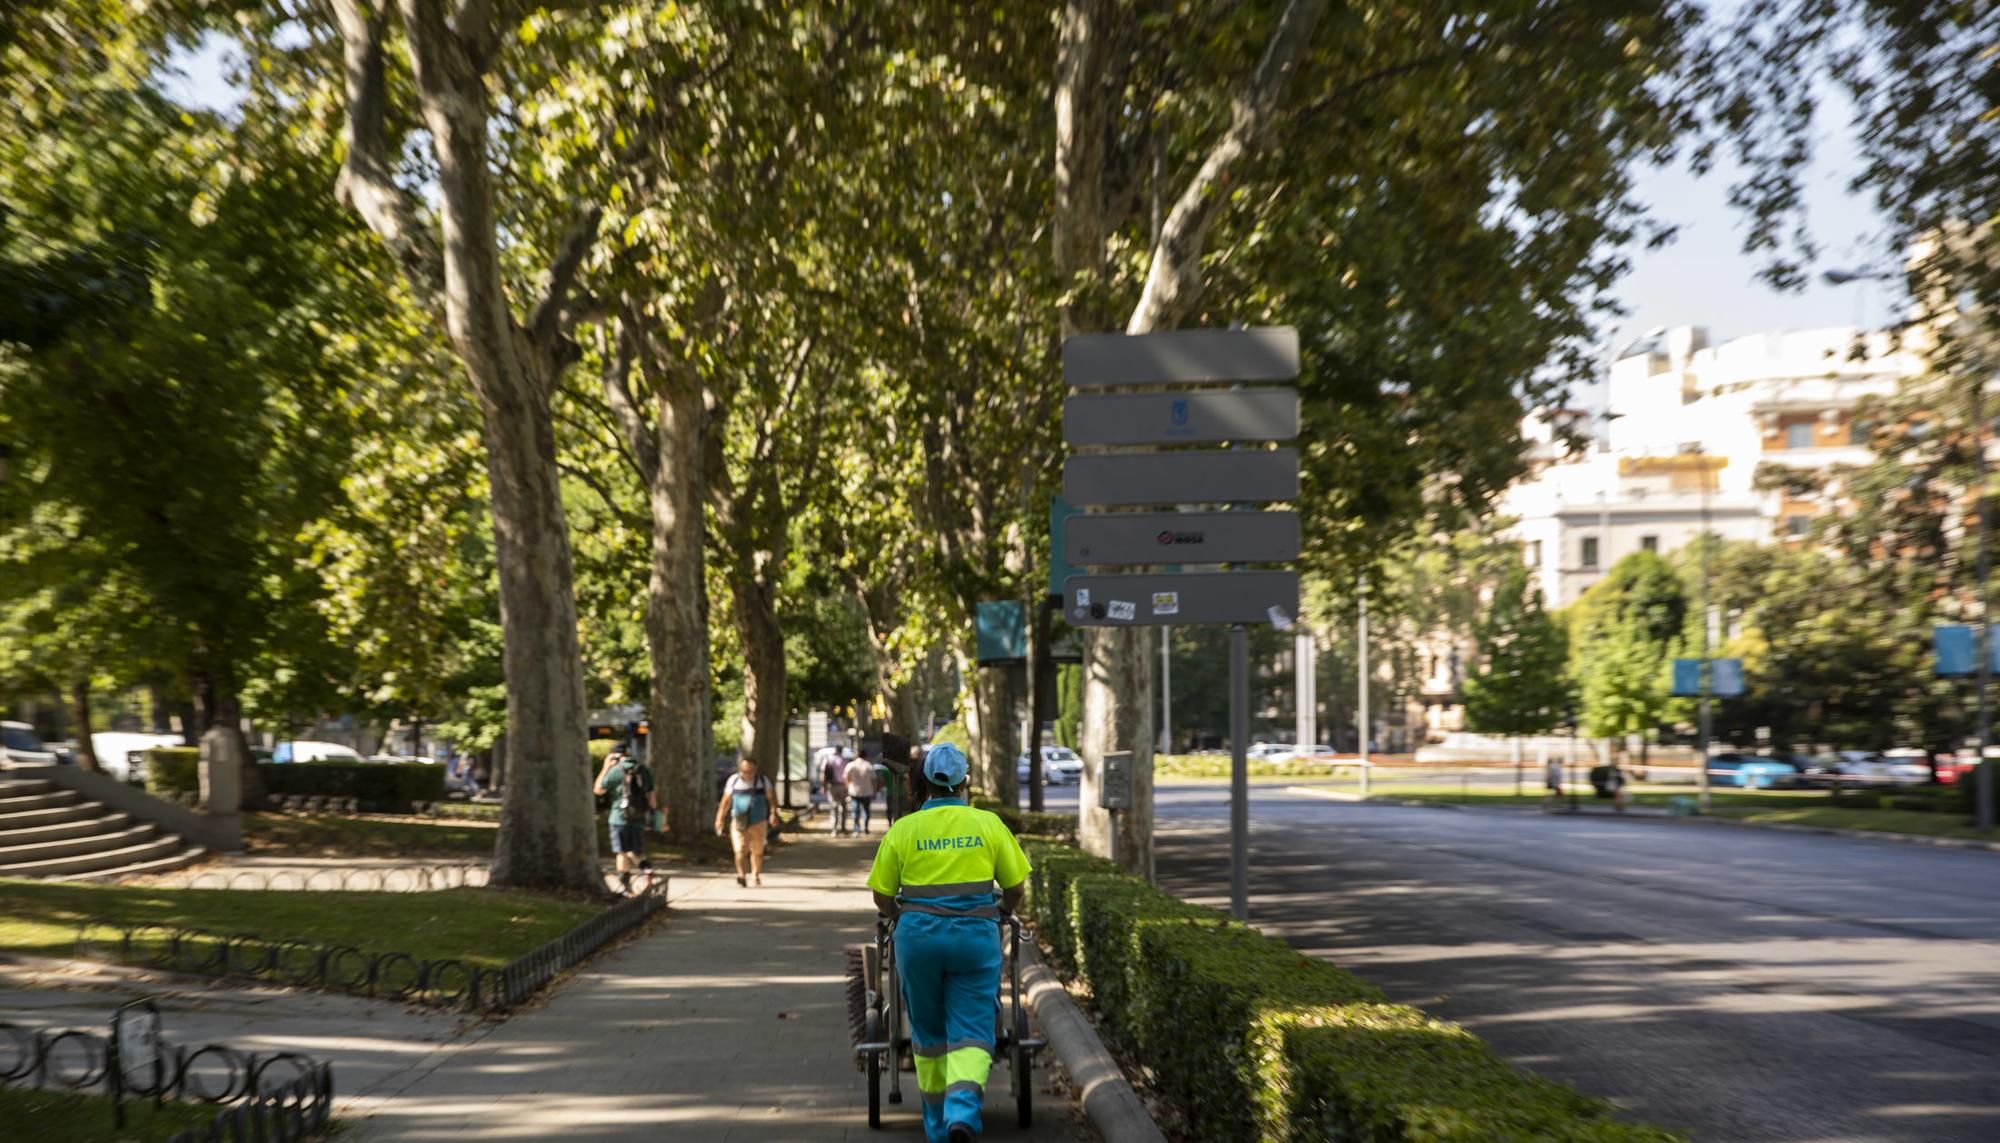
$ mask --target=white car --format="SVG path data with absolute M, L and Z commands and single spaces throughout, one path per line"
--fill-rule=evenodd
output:
M 1246 758 L 1250 760 L 1277 760 L 1293 756 L 1297 750 L 1296 744 L 1288 743 L 1255 743 L 1246 749 Z
M 273 747 L 272 762 L 279 763 L 325 761 L 358 761 L 362 758 L 355 749 L 339 744 L 309 740 L 281 740 Z
M 92 735 L 92 749 L 101 772 L 110 777 L 132 784 L 143 784 L 146 777 L 144 752 L 150 749 L 168 747 L 182 747 L 186 745 L 181 735 L 135 732 L 100 732 Z
M 1075 784 L 1079 782 L 1083 767 L 1082 759 L 1070 748 L 1057 745 L 1041 747 L 1043 763 L 1043 779 L 1045 785 L 1058 785 Z M 1029 781 L 1029 758 L 1025 753 L 1017 757 L 1017 780 L 1023 783 Z
M 1916 785 L 1931 781 L 1931 771 L 1920 750 L 1898 749 L 1882 754 L 1865 751 L 1838 751 L 1824 762 L 1824 773 L 1842 785 Z
M 0 759 L 16 765 L 38 765 L 55 764 L 60 761 L 58 754 L 41 741 L 31 725 L 14 721 L 0 721 Z

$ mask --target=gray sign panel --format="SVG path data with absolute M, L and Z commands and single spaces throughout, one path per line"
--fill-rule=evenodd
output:
M 1286 380 L 1296 377 L 1300 368 L 1297 331 L 1289 326 L 1238 330 L 1186 330 L 1137 335 L 1111 334 L 1081 334 L 1066 338 L 1063 348 L 1064 380 L 1069 386 L 1090 386 Z
M 1071 516 L 1066 522 L 1061 558 L 1069 564 L 1083 566 L 1207 563 L 1261 563 L 1286 561 L 1298 557 L 1300 545 L 1299 517 L 1291 511 L 1242 511 L 1203 513 L 1127 513 Z
M 1078 395 L 1067 398 L 1064 408 L 1064 439 L 1070 445 L 1124 445 L 1236 441 L 1281 441 L 1296 438 L 1299 428 L 1299 404 L 1296 390 L 1287 387 L 1222 391 Z
M 1299 575 L 1292 571 L 1248 571 L 1192 574 L 1076 575 L 1065 580 L 1063 599 L 1065 620 L 1073 626 L 1178 626 L 1239 623 L 1291 625 L 1299 614 Z
M 1289 501 L 1297 497 L 1299 488 L 1297 452 L 1289 448 L 1274 450 L 1191 451 L 1135 454 L 1070 456 L 1064 464 L 1064 496 L 1072 505 L 1126 505 Z

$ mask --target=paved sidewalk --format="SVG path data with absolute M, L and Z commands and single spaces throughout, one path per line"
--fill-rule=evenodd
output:
M 862 881 L 877 838 L 834 839 L 817 830 L 785 847 L 766 867 L 765 887 L 738 888 L 732 873 L 678 872 L 667 920 L 647 937 L 600 957 L 557 989 L 545 1004 L 432 1053 L 396 1080 L 342 1106 L 356 1143 L 462 1140 L 647 1140 L 756 1141 L 921 1138 L 914 1079 L 904 1075 L 905 1104 L 885 1107 L 885 1130 L 867 1128 L 864 1077 L 855 1069 L 846 1027 L 841 946 L 868 940 L 873 912 Z M 1037 1070 L 1037 1125 L 1029 1133 L 1015 1129 L 1005 1064 L 995 1064 L 989 1092 L 986 1139 L 1077 1139 L 1069 1101 L 1046 1091 L 1046 1073 Z

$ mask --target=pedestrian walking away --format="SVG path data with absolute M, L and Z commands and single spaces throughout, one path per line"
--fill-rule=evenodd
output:
M 874 764 L 866 758 L 858 756 L 854 748 L 848 748 L 842 752 L 845 759 L 844 777 L 848 800 L 849 825 L 852 832 L 858 835 L 868 835 L 872 812 L 872 800 L 875 795 L 878 781 Z
M 849 792 L 845 783 L 845 765 L 840 751 L 830 745 L 821 749 L 816 755 L 819 780 L 831 806 L 832 816 L 832 832 L 837 836 L 846 832 L 848 825 Z
M 641 890 L 650 887 L 652 880 L 652 865 L 645 855 L 645 836 L 648 829 L 662 827 L 663 809 L 656 804 L 654 778 L 647 765 L 619 751 L 613 751 L 592 787 L 598 796 L 612 795 L 608 821 L 611 847 L 622 893 L 633 894 L 633 874 L 643 873 Z
M 716 815 L 715 828 L 719 836 L 727 827 L 732 843 L 737 884 L 746 885 L 746 873 L 760 887 L 766 834 L 777 822 L 772 783 L 768 777 L 761 774 L 755 761 L 746 757 L 739 760 L 739 771 L 726 782 Z
M 993 1056 L 1003 957 L 999 920 L 1014 911 L 1023 896 L 1029 863 L 1016 838 L 994 813 L 970 807 L 966 797 L 968 763 L 958 747 L 940 743 L 926 754 L 921 771 L 929 796 L 919 811 L 897 819 L 880 843 L 868 881 L 877 909 L 894 924 L 895 957 L 901 979 L 927 1139 L 932 1143 L 969 1143 L 983 1130 L 980 1113 Z

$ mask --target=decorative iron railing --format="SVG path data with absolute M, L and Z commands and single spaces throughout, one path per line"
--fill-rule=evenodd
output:
M 89 959 L 114 950 L 119 960 L 171 971 L 339 992 L 441 1008 L 483 1012 L 506 1011 L 611 940 L 629 931 L 666 906 L 666 879 L 660 879 L 643 892 L 619 902 L 553 940 L 498 969 L 475 966 L 458 959 L 424 960 L 403 951 L 373 952 L 294 939 L 269 938 L 253 933 L 220 933 L 158 924 L 89 919 L 78 925 L 76 955 Z
M 325 1129 L 333 1104 L 332 1066 L 293 1052 L 246 1052 L 217 1043 L 193 1047 L 167 1042 L 163 1017 L 154 1001 L 141 998 L 115 1010 L 106 1036 L 82 1029 L 40 1029 L 0 1020 L 0 1082 L 76 1092 L 102 1091 L 111 1101 L 114 1127 L 126 1127 L 128 1097 L 150 1098 L 157 1107 L 169 1099 L 216 1105 L 221 1109 L 205 1129 L 189 1129 L 173 1136 L 170 1143 L 257 1139 L 271 1143 L 294 1143 Z

